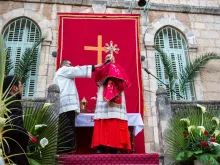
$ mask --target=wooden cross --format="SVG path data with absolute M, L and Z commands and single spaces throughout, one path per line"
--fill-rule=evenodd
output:
M 106 48 L 102 47 L 102 35 L 98 35 L 98 44 L 97 42 L 98 46 L 97 47 L 91 46 L 84 46 L 84 50 L 97 51 L 98 55 L 98 58 L 97 63 L 100 64 L 102 63 L 102 51 L 105 51 L 105 49 Z

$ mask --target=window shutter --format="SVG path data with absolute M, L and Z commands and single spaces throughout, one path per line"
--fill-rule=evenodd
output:
M 17 66 L 19 61 L 27 48 L 31 48 L 35 42 L 39 41 L 40 37 L 41 39 L 41 34 L 40 30 L 36 24 L 31 20 L 27 18 L 22 17 L 14 20 L 6 27 L 3 33 L 5 41 L 6 47 L 10 50 L 11 58 L 15 69 Z M 24 85 L 24 89 L 23 96 L 27 97 L 31 97 L 35 96 L 37 87 L 38 69 L 39 64 L 40 52 L 41 45 L 39 45 L 35 50 L 34 61 L 35 63 L 31 70 L 29 79 L 27 81 Z M 13 75 L 14 69 L 9 73 Z
M 173 99 L 178 100 L 182 99 L 179 95 L 183 96 L 185 100 L 186 99 L 192 99 L 192 93 L 191 88 L 192 84 L 187 84 L 184 92 L 181 92 L 179 84 L 180 84 L 179 79 L 178 77 L 185 67 L 186 65 L 187 52 L 188 52 L 187 44 L 182 34 L 175 29 L 169 26 L 162 28 L 156 35 L 155 38 L 155 45 L 161 48 L 167 55 L 171 60 L 172 62 L 172 69 L 174 73 L 175 80 L 174 89 L 175 93 L 173 93 Z M 156 65 L 157 77 L 162 81 L 167 84 L 169 84 L 169 80 L 166 74 L 165 73 L 165 69 L 161 60 L 159 53 L 155 51 Z M 162 83 L 158 82 L 158 87 L 162 87 L 162 86 L 166 88 L 169 97 L 171 97 L 171 93 L 169 89 L 162 84 Z

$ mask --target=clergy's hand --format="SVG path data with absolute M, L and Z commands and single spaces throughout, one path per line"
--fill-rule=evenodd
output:
M 105 63 L 108 63 L 110 60 L 111 55 L 110 54 L 106 56 L 105 59 Z
M 104 65 L 102 64 L 98 64 L 93 67 L 97 68 L 102 67 Z

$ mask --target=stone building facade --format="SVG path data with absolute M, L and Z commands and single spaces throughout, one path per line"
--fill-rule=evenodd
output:
M 0 33 L 2 33 L 4 28 L 10 21 L 19 17 L 25 17 L 34 21 L 39 27 L 43 35 L 46 36 L 41 48 L 39 68 L 38 74 L 37 97 L 46 97 L 47 88 L 52 81 L 56 66 L 56 58 L 50 54 L 57 51 L 58 19 L 57 12 L 101 13 L 105 13 L 124 14 L 128 13 L 141 14 L 140 22 L 141 36 L 140 35 L 141 49 L 141 55 L 147 57 L 143 63 L 143 67 L 147 67 L 152 74 L 156 75 L 156 64 L 153 46 L 155 36 L 160 29 L 167 26 L 171 26 L 180 32 L 185 38 L 188 44 L 189 58 L 192 60 L 202 54 L 209 52 L 220 53 L 220 0 L 151 0 L 151 6 L 148 14 L 139 8 L 135 0 L 49 0 L 0 0 Z M 158 114 L 155 106 L 157 85 L 157 80 L 143 71 L 144 91 L 145 104 L 147 109 L 144 116 L 145 128 L 145 146 L 146 152 L 159 152 Z M 220 90 L 219 86 L 220 80 L 220 61 L 210 61 L 201 70 L 194 81 L 195 94 L 196 100 L 220 100 Z M 130 4 L 134 2 L 134 6 Z

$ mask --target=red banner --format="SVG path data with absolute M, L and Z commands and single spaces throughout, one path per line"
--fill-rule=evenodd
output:
M 110 14 L 112 15 L 93 14 L 59 13 L 59 27 L 58 48 L 57 67 L 59 67 L 60 62 L 66 59 L 72 62 L 73 66 L 80 65 L 93 65 L 104 62 L 105 56 L 109 53 L 105 53 L 104 47 L 112 41 L 120 49 L 118 54 L 114 54 L 117 65 L 118 64 L 124 68 L 132 84 L 130 88 L 125 91 L 127 111 L 129 113 L 140 113 L 143 117 L 143 92 L 142 81 L 139 38 L 139 15 L 132 14 L 128 15 L 120 15 Z M 81 101 L 84 96 L 88 102 L 87 109 L 94 112 L 95 106 L 95 101 L 90 98 L 96 97 L 97 89 L 94 79 L 80 78 L 76 79 L 76 83 L 79 95 Z M 135 148 L 137 153 L 144 153 L 144 140 L 143 131 L 139 135 L 135 137 Z

